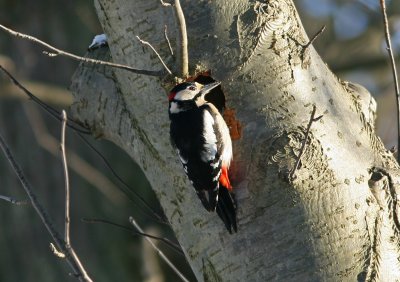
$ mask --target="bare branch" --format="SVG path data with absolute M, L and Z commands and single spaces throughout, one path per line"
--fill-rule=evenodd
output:
M 65 228 L 64 233 L 65 231 L 64 239 L 67 246 L 70 245 L 70 191 L 69 178 L 67 161 L 66 157 L 65 144 L 65 136 L 67 119 L 67 115 L 64 109 L 62 112 L 62 121 L 61 136 L 61 140 L 60 147 L 63 167 L 65 182 Z
M 79 274 L 75 275 L 81 280 L 87 282 L 92 282 L 92 280 L 88 275 L 85 269 L 75 251 L 70 245 L 66 245 L 66 248 L 76 264 L 77 264 L 79 270 Z
M 19 166 L 15 160 L 8 146 L 0 133 L 0 146 L 13 169 L 21 183 L 31 202 L 33 207 L 43 223 L 56 244 L 57 248 L 63 252 L 66 256 L 67 261 L 75 274 L 75 276 L 81 281 L 90 282 L 92 281 L 86 272 L 75 252 L 72 248 L 67 246 L 54 226 L 47 213 L 39 202 L 30 185 Z
M 307 44 L 303 45 L 301 44 L 303 48 L 301 54 L 301 60 L 304 61 L 304 58 L 307 50 L 315 41 L 325 30 L 326 29 L 326 25 L 323 25 L 321 29 L 311 38 Z
M 317 121 L 321 119 L 324 116 L 322 115 L 315 118 L 316 108 L 315 104 L 314 106 L 313 104 L 313 109 L 311 115 L 306 131 L 304 139 L 298 156 L 296 161 L 295 165 L 289 175 L 289 181 L 293 181 L 294 180 L 296 176 L 295 175 L 296 171 L 298 168 L 300 164 L 301 158 L 305 151 L 306 145 L 310 131 L 312 123 Z
M 24 87 L 24 86 L 20 84 L 18 80 L 12 76 L 9 72 L 0 65 L 0 69 L 3 73 L 7 75 L 10 80 L 20 89 L 31 99 L 41 107 L 49 114 L 56 119 L 60 121 L 61 121 L 60 114 L 60 112 L 47 104 L 38 98 L 31 92 Z M 85 129 L 80 128 L 77 126 L 81 126 L 78 123 L 71 119 L 69 119 L 68 122 L 68 126 L 79 132 L 86 134 L 91 134 L 91 132 Z
M 90 224 L 97 223 L 102 223 L 111 225 L 122 229 L 130 232 L 136 235 L 144 236 L 153 239 L 160 241 L 164 243 L 175 251 L 181 255 L 184 255 L 179 245 L 173 242 L 167 238 L 155 236 L 145 233 L 139 232 L 130 227 L 129 227 L 103 219 L 89 218 L 82 218 L 82 221 L 86 223 L 92 223 Z
M 156 221 L 163 224 L 169 225 L 162 215 L 158 215 L 140 194 L 139 194 L 126 183 L 115 171 L 110 164 L 100 152 L 83 137 L 79 132 L 87 134 L 91 132 L 77 127 L 79 124 L 69 117 L 67 125 L 78 133 L 78 135 L 90 149 L 94 151 L 100 157 L 111 172 L 126 189 L 120 188 L 121 191 L 132 201 L 131 193 L 158 219 Z M 0 68 L 18 88 L 22 90 L 27 96 L 54 118 L 61 121 L 60 112 L 45 103 L 28 90 L 15 78 L 5 69 L 0 64 Z M 48 148 L 53 148 L 54 140 L 52 136 L 50 141 L 49 135 L 39 129 L 35 131 L 36 127 L 33 127 L 35 135 L 39 143 L 54 155 L 55 150 Z M 86 172 L 90 172 L 95 175 L 96 181 L 94 185 L 102 180 L 94 170 L 76 157 L 74 159 L 75 168 L 80 167 L 80 170 L 83 166 Z M 31 114 L 29 118 L 33 118 Z M 103 189 L 102 193 L 106 193 Z M 49 145 L 47 147 L 43 144 Z M 95 181 L 88 181 L 93 183 Z M 101 185 L 97 186 L 101 188 Z
M 151 44 L 147 41 L 142 40 L 139 36 L 136 36 L 139 41 L 143 44 L 149 46 L 157 56 L 164 67 L 169 74 L 172 74 L 171 70 L 168 68 L 159 54 Z
M 19 205 L 26 205 L 27 203 L 27 201 L 25 200 L 21 201 L 14 199 L 14 198 L 2 195 L 0 195 L 0 199 L 10 203 L 12 204 Z
M 126 199 L 119 193 L 114 191 L 120 189 L 110 181 L 105 175 L 79 156 L 79 155 L 66 146 L 66 150 L 68 151 L 68 166 L 77 174 L 95 187 L 109 199 L 114 205 L 117 205 Z M 61 159 L 59 152 L 59 141 L 50 134 L 37 108 L 32 105 L 23 104 L 23 108 L 28 119 L 29 124 L 33 131 L 36 141 L 39 145 L 41 147 L 54 156 Z
M 98 170 L 72 150 L 69 150 L 66 145 L 66 149 L 68 152 L 68 167 L 89 183 L 95 187 L 109 199 L 114 205 L 118 205 L 125 200 L 122 194 L 114 192 L 119 189 L 119 188 L 101 172 Z M 59 140 L 55 138 L 49 133 L 43 120 L 37 108 L 36 109 L 33 105 L 23 104 L 23 108 L 28 119 L 29 125 L 32 128 L 35 139 L 39 146 L 57 158 L 61 158 L 59 150 L 60 152 Z
M 171 268 L 181 279 L 183 281 L 188 282 L 189 280 L 175 267 L 172 263 L 164 254 L 153 242 L 150 238 L 146 237 L 145 236 L 146 239 L 154 249 L 160 256 Z M 142 229 L 140 227 L 136 222 L 132 216 L 130 218 L 129 216 L 129 221 L 140 233 L 144 233 Z
M 326 27 L 326 25 L 323 25 L 321 29 L 315 34 L 314 35 L 309 41 L 306 45 L 302 46 L 305 48 L 307 48 L 314 43 L 315 40 L 325 31 Z
M 179 28 L 178 32 L 179 36 L 177 38 L 178 60 L 180 67 L 180 74 L 183 78 L 188 77 L 189 73 L 189 69 L 188 64 L 189 66 L 188 51 L 188 44 L 186 24 L 185 17 L 179 0 L 175 0 L 174 5 L 175 14 L 177 21 L 178 26 Z
M 76 125 L 81 126 L 73 120 L 68 117 L 68 121 L 67 125 L 71 128 L 76 131 L 78 135 L 85 143 L 92 150 L 100 157 L 113 174 L 127 189 L 120 188 L 121 191 L 131 200 L 130 194 L 133 194 L 153 215 L 157 218 L 157 222 L 168 225 L 170 224 L 161 216 L 157 214 L 141 195 L 140 195 L 133 189 L 114 171 L 112 167 L 102 154 L 79 133 L 90 134 L 90 131 L 85 130 L 77 127 Z M 21 85 L 17 79 L 12 76 L 9 72 L 0 65 L 0 70 L 2 70 L 16 86 L 20 89 L 32 100 L 45 110 L 49 114 L 57 120 L 61 121 L 60 114 L 57 110 L 48 105 L 38 98 L 31 92 Z M 82 166 L 84 163 L 75 158 L 76 162 L 79 162 Z M 87 171 L 93 171 L 85 165 Z M 39 135 L 42 137 L 44 135 Z
M 400 148 L 400 92 L 398 79 L 397 74 L 397 70 L 392 48 L 390 36 L 389 25 L 387 17 L 386 9 L 385 0 L 380 0 L 381 9 L 383 18 L 385 32 L 385 36 L 387 48 L 388 53 L 390 58 L 395 89 L 395 93 L 397 101 L 397 136 L 398 141 L 397 143 L 397 147 Z M 398 163 L 400 163 L 400 153 L 399 155 L 398 153 L 397 158 Z
M 169 49 L 172 56 L 174 56 L 174 53 L 169 39 L 167 31 L 167 25 L 164 25 L 164 36 L 168 44 Z
M 135 73 L 140 74 L 151 76 L 161 77 L 165 75 L 165 71 L 161 70 L 157 71 L 152 71 L 133 68 L 129 66 L 115 63 L 98 60 L 83 57 L 75 55 L 57 48 L 51 45 L 32 36 L 15 31 L 0 24 L 0 28 L 5 31 L 14 36 L 29 40 L 39 44 L 45 47 L 54 52 L 55 53 L 45 51 L 44 53 L 51 57 L 59 56 L 57 55 L 68 57 L 75 60 L 85 63 L 90 63 L 95 64 L 104 65 L 125 70 Z
M 82 135 L 78 133 L 78 135 L 87 146 L 98 155 L 106 166 L 111 172 L 113 175 L 125 188 L 119 187 L 122 192 L 132 201 L 133 201 L 131 194 L 138 200 L 139 200 L 146 209 L 151 212 L 152 215 L 156 218 L 157 218 L 156 222 L 166 225 L 169 225 L 168 221 L 167 221 L 163 215 L 159 215 L 147 202 L 140 194 L 129 186 L 116 172 L 113 168 L 112 166 L 102 154 Z

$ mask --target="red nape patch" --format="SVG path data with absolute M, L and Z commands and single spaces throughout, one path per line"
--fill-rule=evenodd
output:
M 175 92 L 170 92 L 168 96 L 169 101 L 172 101 L 174 98 L 176 94 Z
M 230 191 L 232 192 L 232 186 L 231 186 L 228 174 L 228 168 L 225 166 L 221 168 L 221 175 L 219 179 L 220 184 L 225 187 Z

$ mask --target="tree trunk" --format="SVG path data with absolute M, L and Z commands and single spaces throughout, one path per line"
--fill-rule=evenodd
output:
M 213 77 L 221 82 L 228 106 L 234 109 L 242 126 L 241 138 L 234 142 L 234 160 L 231 173 L 238 203 L 238 234 L 229 235 L 215 213 L 204 211 L 169 142 L 169 126 L 167 92 L 172 84 L 167 80 L 96 66 L 80 66 L 74 77 L 72 87 L 75 99 L 72 109 L 75 117 L 90 126 L 97 135 L 111 140 L 123 148 L 142 168 L 156 193 L 195 274 L 199 281 L 368 281 L 395 281 L 400 279 L 398 206 L 396 194 L 399 186 L 399 166 L 374 132 L 375 101 L 363 87 L 339 80 L 323 62 L 312 46 L 305 47 L 309 40 L 303 29 L 293 2 L 288 0 L 253 1 L 249 0 L 189 1 L 181 1 L 188 28 L 190 70 L 211 70 Z M 101 24 L 108 35 L 112 61 L 140 68 L 158 70 L 163 68 L 152 50 L 138 41 L 136 35 L 151 43 L 169 65 L 173 65 L 164 33 L 164 25 L 168 25 L 169 37 L 173 43 L 177 36 L 172 7 L 162 7 L 159 0 L 113 1 L 100 0 L 95 2 Z M 292 181 L 288 177 L 300 152 L 314 104 L 317 116 L 323 115 L 322 119 L 313 122 L 299 166 Z

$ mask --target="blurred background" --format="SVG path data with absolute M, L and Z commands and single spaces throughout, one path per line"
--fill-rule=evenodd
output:
M 82 222 L 81 218 L 101 218 L 128 226 L 128 216 L 134 216 L 147 232 L 174 239 L 173 234 L 169 228 L 150 219 L 147 212 L 119 190 L 121 186 L 98 156 L 94 153 L 73 133 L 69 132 L 67 136 L 67 151 L 69 158 L 72 193 L 71 197 L 72 243 L 85 266 L 95 281 L 178 281 L 177 276 L 143 243 L 143 239 L 120 228 L 101 223 L 93 224 Z M 396 144 L 396 116 L 393 80 L 386 49 L 379 0 L 297 0 L 296 4 L 308 35 L 312 37 L 324 24 L 327 28 L 314 44 L 320 55 L 339 78 L 364 85 L 378 101 L 377 131 L 388 149 Z M 0 131 L 10 146 L 41 202 L 49 212 L 59 230 L 63 231 L 64 181 L 58 146 L 61 125 L 45 113 L 29 100 L 1 74 L 0 76 Z M 0 281 L 74 281 L 68 274 L 70 270 L 67 265 L 52 254 L 49 248 L 50 238 L 30 205 L 14 205 L 0 200 Z M 0 0 L 0 23 L 21 32 L 35 36 L 59 48 L 83 56 L 94 35 L 102 32 L 96 16 L 92 1 L 80 0 L 24 0 L 18 1 Z M 24 40 L 18 39 L 0 31 L 0 63 L 13 74 L 31 91 L 45 101 L 58 109 L 66 109 L 73 99 L 68 90 L 72 76 L 78 64 L 72 60 L 60 57 L 50 58 L 42 54 L 43 48 Z M 103 154 L 117 172 L 131 188 L 142 195 L 155 211 L 162 213 L 149 184 L 136 164 L 121 150 L 107 141 L 90 139 L 92 143 Z M 28 199 L 3 154 L 0 154 L 0 195 L 12 197 L 19 200 Z M 387 5 L 394 49 L 399 66 L 400 40 L 400 4 L 389 0 Z M 160 243 L 158 244 L 190 280 L 195 280 L 183 256 Z

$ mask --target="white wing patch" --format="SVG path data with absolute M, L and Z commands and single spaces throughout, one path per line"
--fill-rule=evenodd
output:
M 220 125 L 219 130 L 220 132 L 225 146 L 224 147 L 220 157 L 222 161 L 222 165 L 225 166 L 229 167 L 232 159 L 232 142 L 230 136 L 229 130 L 222 116 L 218 113 L 216 116 L 217 124 Z
M 205 110 L 203 116 L 204 127 L 203 134 L 205 141 L 204 147 L 204 151 L 201 153 L 201 157 L 202 161 L 206 162 L 214 160 L 217 153 L 217 140 L 216 135 L 213 128 L 214 124 L 214 120 L 212 115 L 211 115 L 209 111 Z

